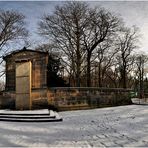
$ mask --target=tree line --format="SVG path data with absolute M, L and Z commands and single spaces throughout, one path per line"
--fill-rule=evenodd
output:
M 47 50 L 54 57 L 58 58 L 58 62 L 61 65 L 58 65 L 59 71 L 56 70 L 67 82 L 70 86 L 85 87 L 102 87 L 129 88 L 144 89 L 144 81 L 147 81 L 145 69 L 146 69 L 147 56 L 139 53 L 135 51 L 139 48 L 139 44 L 140 33 L 139 29 L 135 26 L 127 27 L 122 18 L 115 14 L 101 7 L 90 8 L 86 2 L 66 2 L 61 6 L 56 6 L 54 12 L 51 14 L 46 14 L 39 20 L 38 25 L 38 35 L 39 35 L 46 39 L 46 43 L 42 45 L 38 45 L 35 49 L 42 50 Z M 6 46 L 15 40 L 22 39 L 28 37 L 28 32 L 25 26 L 25 16 L 15 11 L 0 11 L 0 52 L 1 52 L 7 49 Z

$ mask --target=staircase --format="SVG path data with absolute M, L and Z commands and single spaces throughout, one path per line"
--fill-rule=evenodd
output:
M 4 121 L 17 122 L 57 122 L 62 121 L 62 119 L 57 112 L 55 112 L 51 110 L 45 109 L 41 109 L 43 110 L 34 110 L 30 111 L 26 110 L 22 111 L 16 111 L 4 110 L 0 110 L 0 121 Z

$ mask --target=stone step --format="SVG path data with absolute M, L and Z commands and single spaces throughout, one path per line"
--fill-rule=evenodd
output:
M 16 111 L 4 110 L 0 110 L 0 121 L 4 121 L 17 122 L 55 122 L 62 121 L 62 119 L 57 112 L 55 112 L 51 110 L 39 110 L 27 111 L 29 110 L 23 111 Z
M 47 113 L 49 114 L 27 114 L 23 113 L 25 114 L 21 113 L 23 114 L 18 113 L 20 114 L 14 113 L 0 113 L 0 117 L 1 115 L 12 116 L 20 116 L 18 115 L 23 116 L 49 116 L 51 114 Z
M 7 114 L 20 115 L 20 114 L 23 115 L 46 115 L 51 113 L 49 112 L 53 113 L 53 111 L 47 109 L 44 109 L 40 110 L 25 110 L 21 111 L 7 110 L 0 110 L 0 114 Z
M 46 119 L 19 119 L 13 118 L 15 119 L 5 118 L 0 118 L 0 121 L 4 121 L 15 122 L 58 122 L 63 121 L 62 118 L 61 118 L 55 119 L 57 118 L 53 119 L 52 118 Z
M 45 109 L 43 110 L 26 110 L 20 111 L 6 110 L 0 110 L 0 115 L 15 115 L 18 116 L 16 115 L 27 116 L 47 116 L 51 115 L 54 116 L 54 112 L 51 110 Z
M 37 115 L 30 116 L 32 115 L 27 116 L 29 115 L 26 116 L 22 115 L 24 116 L 20 115 L 0 115 L 0 118 L 13 118 L 22 119 L 20 118 L 25 119 L 36 119 L 49 118 L 56 118 L 56 116 L 52 116 L 46 115 L 48 116 L 43 115 L 35 116 Z

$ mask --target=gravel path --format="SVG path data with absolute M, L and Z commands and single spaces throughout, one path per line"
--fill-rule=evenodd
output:
M 128 106 L 113 107 L 100 109 L 73 111 L 61 112 L 60 114 L 63 118 L 63 122 L 51 123 L 30 123 L 4 122 L 0 121 L 0 146 L 3 147 L 24 146 L 35 147 L 69 147 L 116 147 L 114 146 L 123 147 L 144 147 L 142 146 L 148 147 L 148 105 L 132 105 Z

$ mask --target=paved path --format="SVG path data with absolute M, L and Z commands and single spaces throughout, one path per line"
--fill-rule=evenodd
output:
M 106 147 L 110 146 L 112 147 L 116 146 L 139 147 L 144 147 L 142 146 L 148 147 L 148 105 L 129 105 L 131 106 L 126 106 L 107 108 L 90 110 L 76 111 L 61 112 L 60 114 L 63 118 L 64 122 L 52 123 L 20 123 L 0 122 L 0 146 L 7 147 L 17 146 L 44 147 L 54 146 L 71 147 Z

